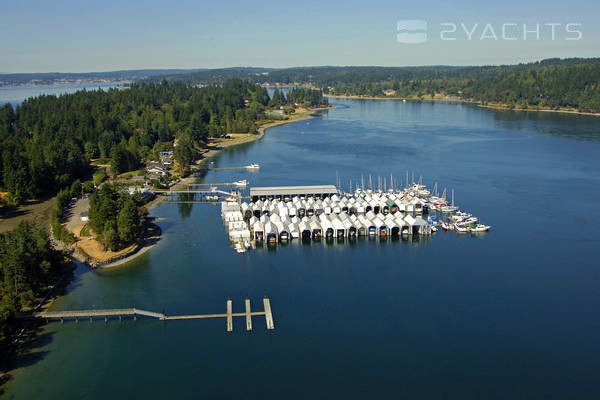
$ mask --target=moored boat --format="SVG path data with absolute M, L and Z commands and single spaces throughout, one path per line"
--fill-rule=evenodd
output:
M 473 226 L 469 228 L 469 231 L 472 233 L 487 232 L 492 227 L 487 225 L 481 224 L 474 224 Z

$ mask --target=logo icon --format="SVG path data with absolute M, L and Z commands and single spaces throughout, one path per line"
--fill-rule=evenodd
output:
M 427 41 L 427 21 L 419 20 L 402 20 L 397 22 L 397 41 L 401 43 L 422 43 Z

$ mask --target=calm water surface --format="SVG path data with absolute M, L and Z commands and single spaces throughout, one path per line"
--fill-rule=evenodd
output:
M 20 104 L 26 99 L 30 97 L 35 97 L 43 94 L 60 96 L 61 94 L 72 93 L 82 90 L 96 90 L 101 89 L 105 90 L 109 88 L 118 86 L 122 83 L 97 83 L 95 84 L 88 83 L 84 84 L 69 84 L 47 85 L 25 86 L 10 87 L 0 86 L 0 106 L 10 102 L 15 107 Z
M 257 309 L 265 292 L 271 299 L 277 330 L 267 333 L 263 319 L 256 317 L 252 334 L 246 333 L 243 319 L 234 320 L 234 333 L 226 334 L 224 320 L 109 322 L 49 324 L 29 365 L 16 371 L 5 397 L 18 399 L 275 398 L 599 398 L 598 373 L 600 366 L 600 270 L 597 262 L 600 183 L 600 120 L 588 117 L 537 113 L 496 112 L 463 105 L 347 100 L 335 100 L 337 107 L 321 117 L 271 129 L 261 141 L 226 151 L 214 160 L 217 166 L 238 166 L 259 161 L 261 172 L 223 171 L 209 173 L 200 180 L 213 183 L 247 178 L 252 185 L 333 184 L 337 171 L 343 184 L 364 174 L 404 177 L 407 170 L 423 176 L 424 183 L 455 189 L 457 203 L 494 227 L 489 234 L 476 237 L 441 232 L 419 241 L 360 240 L 353 245 L 297 244 L 236 255 L 229 245 L 218 207 L 202 205 L 162 204 L 152 210 L 165 234 L 158 246 L 128 266 L 95 272 L 80 266 L 69 294 L 56 302 L 53 309 L 135 307 L 175 314 L 224 312 L 226 298 L 232 298 L 235 311 L 242 311 L 246 294 Z

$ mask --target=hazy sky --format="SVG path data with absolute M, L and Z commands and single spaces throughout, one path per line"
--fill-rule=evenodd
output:
M 450 64 L 455 65 L 517 63 L 552 57 L 600 57 L 600 25 L 596 21 L 600 13 L 600 1 L 509 0 L 488 2 L 459 0 L 379 1 L 259 1 L 161 1 L 147 0 L 142 2 L 106 0 L 53 1 L 3 0 L 0 18 L 0 72 L 76 72 L 150 68 L 209 68 L 239 66 L 281 67 L 319 65 L 383 65 L 390 66 Z M 397 42 L 397 21 L 411 19 L 425 20 L 428 24 L 428 39 L 426 43 L 410 44 Z M 440 30 L 453 28 L 442 23 L 456 24 L 456 32 L 446 35 L 455 41 L 441 41 Z M 565 40 L 579 36 L 565 31 L 567 23 L 581 23 L 570 30 L 582 30 L 582 40 Z M 523 24 L 533 31 L 536 23 L 540 23 L 540 39 L 532 32 L 523 40 Z M 555 29 L 555 41 L 547 23 L 561 23 Z M 505 37 L 518 40 L 503 40 L 502 26 L 509 23 L 518 24 L 505 26 Z M 480 39 L 488 22 L 487 36 L 496 38 Z M 469 41 L 465 29 L 473 33 Z

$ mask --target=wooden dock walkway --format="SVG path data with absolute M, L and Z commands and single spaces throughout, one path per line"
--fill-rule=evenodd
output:
M 269 330 L 273 330 L 274 328 L 274 324 L 271 309 L 270 303 L 270 299 L 266 298 L 263 299 L 265 314 L 267 329 Z
M 226 315 L 227 321 L 226 319 L 227 327 L 227 332 L 232 332 L 233 330 L 233 326 L 232 307 L 232 302 L 231 300 L 227 300 L 227 317 Z
M 158 319 L 162 321 L 187 320 L 219 318 L 225 318 L 227 332 L 233 332 L 233 318 L 240 317 L 244 317 L 246 321 L 246 331 L 252 331 L 252 317 L 257 316 L 265 316 L 267 330 L 274 330 L 274 324 L 269 298 L 263 298 L 264 311 L 251 311 L 250 299 L 245 298 L 245 312 L 234 313 L 233 310 L 232 300 L 228 299 L 226 303 L 226 313 L 179 315 L 170 316 L 160 313 L 133 308 L 121 309 L 78 310 L 49 312 L 40 312 L 30 315 L 36 318 L 43 318 L 49 320 L 55 319 L 64 322 L 65 319 L 71 319 L 78 322 L 80 318 L 89 318 L 91 322 L 95 318 L 104 318 L 106 323 L 110 317 L 117 317 L 121 320 L 125 317 L 132 317 L 135 321 L 138 316 Z
M 230 186 L 243 187 L 248 185 L 242 185 L 237 182 L 225 182 L 223 183 L 188 183 L 184 184 L 190 187 L 198 186 L 202 187 L 206 186 L 211 187 L 226 186 Z
M 252 329 L 252 322 L 251 315 L 252 317 L 250 301 L 247 297 L 245 300 L 246 322 L 246 327 L 247 331 L 251 331 Z

